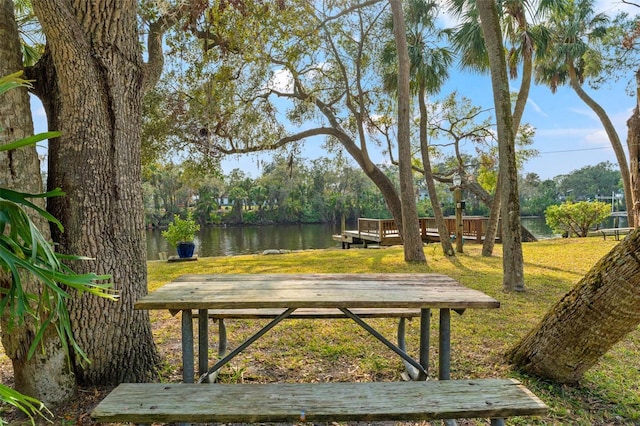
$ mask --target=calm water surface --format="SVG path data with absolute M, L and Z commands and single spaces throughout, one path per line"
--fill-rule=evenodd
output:
M 302 250 L 303 249 L 321 249 L 335 247 L 340 247 L 340 243 L 332 241 L 332 235 L 340 233 L 340 224 L 302 224 L 300 225 L 278 225 L 234 227 L 203 227 L 196 237 L 196 254 L 201 257 L 228 256 L 257 253 L 270 249 Z M 164 253 L 168 256 L 175 255 L 175 249 L 169 246 L 159 230 L 149 230 L 146 234 L 148 260 L 160 260 L 160 253 Z M 522 224 L 539 239 L 560 237 L 553 233 L 546 224 L 544 218 L 522 218 Z M 614 227 L 613 218 L 609 218 L 601 227 Z M 626 227 L 626 219 L 620 218 L 619 227 Z M 346 229 L 355 229 L 356 225 L 348 225 Z
M 301 250 L 306 249 L 322 249 L 332 247 L 340 247 L 340 243 L 332 241 L 332 234 L 340 234 L 340 225 L 328 224 L 304 224 L 302 225 L 276 225 L 232 227 L 202 227 L 195 240 L 197 255 L 201 257 L 230 256 L 244 254 L 260 253 L 265 250 L 272 249 Z M 148 230 L 146 236 L 148 260 L 158 260 L 162 251 L 169 256 L 174 255 L 175 249 L 169 246 L 159 230 Z

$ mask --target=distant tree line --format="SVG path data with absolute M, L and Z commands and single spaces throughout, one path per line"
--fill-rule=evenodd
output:
M 349 222 L 361 217 L 376 218 L 391 218 L 380 192 L 358 167 L 347 164 L 344 158 L 322 158 L 311 160 L 276 157 L 270 162 L 259 164 L 262 173 L 256 178 L 239 169 L 234 169 L 228 174 L 210 173 L 189 162 L 179 164 L 157 163 L 147 167 L 143 184 L 146 222 L 148 227 L 165 227 L 175 214 L 184 215 L 190 210 L 199 224 L 206 226 L 224 225 L 291 223 L 339 223 L 343 218 Z M 615 210 L 624 210 L 620 172 L 610 162 L 604 162 L 549 179 L 542 180 L 535 172 L 519 176 L 521 212 L 525 216 L 543 216 L 546 208 L 567 201 L 605 201 L 612 204 Z M 423 217 L 434 215 L 422 177 L 416 175 L 416 198 L 419 215 Z M 471 191 L 465 191 L 465 214 L 488 216 L 488 207 Z M 456 212 L 449 184 L 438 184 L 437 189 L 444 215 L 452 215 Z M 395 166 L 381 167 L 397 186 Z

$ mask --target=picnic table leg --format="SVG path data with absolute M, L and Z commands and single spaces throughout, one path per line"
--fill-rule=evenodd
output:
M 440 309 L 440 315 L 439 319 L 440 323 L 439 338 L 439 380 L 450 380 L 450 356 L 451 352 L 450 341 L 450 311 L 447 307 Z
M 429 368 L 429 357 L 430 335 L 430 317 L 431 311 L 427 308 L 421 308 L 420 325 L 420 346 L 419 363 L 423 366 L 425 373 L 420 372 L 417 380 L 427 380 Z
M 194 342 L 193 329 L 193 317 L 191 309 L 182 310 L 182 341 L 183 375 L 183 383 L 193 383 L 194 379 L 194 353 L 193 346 Z
M 397 332 L 398 346 L 399 349 L 406 353 L 406 341 L 405 337 L 406 333 L 406 318 L 402 316 L 399 320 Z M 405 371 L 401 374 L 402 378 L 406 381 L 413 380 L 418 380 L 419 373 L 417 368 L 416 368 L 405 360 L 403 359 L 403 363 L 405 367 Z
M 219 358 L 223 358 L 225 356 L 227 348 L 227 336 L 225 323 L 223 318 L 218 319 L 218 334 L 219 338 L 218 353 Z
M 225 323 L 223 318 L 220 318 L 217 320 L 218 324 L 218 359 L 224 358 L 227 348 L 227 336 Z M 208 375 L 206 378 L 209 383 L 214 383 L 216 380 L 221 369 L 218 369 Z M 201 374 L 201 382 L 204 378 L 203 375 L 208 372 L 206 368 Z
M 450 380 L 450 357 L 451 353 L 450 336 L 451 336 L 450 329 L 451 311 L 447 308 L 441 308 L 439 318 L 439 380 Z M 448 426 L 456 426 L 457 424 L 456 420 L 452 419 L 443 419 L 443 423 Z
M 207 371 L 208 367 L 208 317 L 207 319 L 208 312 L 205 308 L 198 311 L 198 371 L 199 375 L 203 374 Z

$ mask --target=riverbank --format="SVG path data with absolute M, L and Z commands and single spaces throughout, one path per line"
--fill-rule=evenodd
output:
M 196 237 L 196 252 L 199 257 L 215 257 L 262 253 L 265 250 L 273 249 L 296 250 L 319 249 L 340 247 L 340 243 L 333 240 L 332 235 L 341 234 L 341 228 L 339 224 L 324 223 L 326 224 L 302 224 L 222 227 L 202 227 Z M 173 255 L 176 250 L 169 246 L 159 230 L 147 230 L 146 234 L 147 260 L 158 260 Z M 546 239 L 556 237 L 546 224 L 543 218 L 522 218 L 523 225 L 538 239 Z M 353 230 L 358 225 L 350 224 L 346 227 Z
M 512 424 L 579 425 L 640 425 L 640 330 L 630 334 L 603 357 L 600 363 L 588 372 L 578 386 L 562 386 L 519 374 L 504 362 L 503 354 L 538 323 L 547 310 L 577 282 L 595 262 L 610 250 L 617 242 L 594 237 L 581 239 L 551 239 L 523 245 L 527 292 L 515 294 L 502 292 L 502 263 L 499 244 L 495 256 L 487 258 L 480 255 L 481 245 L 465 245 L 465 253 L 453 259 L 442 257 L 439 245 L 426 246 L 427 265 L 406 264 L 403 260 L 402 246 L 373 250 L 308 250 L 273 256 L 256 254 L 227 257 L 200 258 L 197 262 L 173 263 L 150 260 L 148 282 L 150 292 L 179 275 L 190 273 L 226 274 L 233 273 L 349 273 L 431 272 L 444 273 L 499 300 L 502 308 L 494 310 L 472 310 L 452 317 L 453 355 L 451 370 L 452 378 L 514 377 L 522 381 L 551 408 L 550 414 L 542 419 L 511 420 Z M 223 382 L 395 381 L 400 380 L 403 366 L 400 360 L 348 320 L 288 320 L 273 329 L 224 368 L 219 376 Z M 151 312 L 154 338 L 163 361 L 160 372 L 162 382 L 177 382 L 181 381 L 180 320 L 166 312 Z M 109 390 L 89 388 L 82 391 L 79 398 L 68 406 L 56 411 L 55 424 L 91 425 L 88 413 Z M 262 322 L 257 320 L 227 321 L 229 348 L 233 348 L 257 329 Z M 407 350 L 414 355 L 418 345 L 418 321 L 410 321 L 407 326 Z M 393 339 L 396 323 L 388 320 L 369 320 L 386 336 Z M 2 360 L 2 380 L 10 383 L 10 364 L 5 356 Z M 437 339 L 433 339 L 432 352 L 437 353 Z M 470 421 L 459 424 L 478 425 L 483 423 Z

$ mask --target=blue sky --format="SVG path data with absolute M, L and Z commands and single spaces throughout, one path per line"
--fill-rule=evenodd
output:
M 540 152 L 539 156 L 528 161 L 523 168 L 524 173 L 536 173 L 544 180 L 604 161 L 609 161 L 616 165 L 616 159 L 603 127 L 597 117 L 577 96 L 569 86 L 560 87 L 554 95 L 549 88 L 534 85 L 531 89 L 528 103 L 523 116 L 523 123 L 528 123 L 537 129 L 532 148 Z M 625 93 L 625 82 L 620 83 L 594 91 L 586 87 L 591 96 L 602 105 L 617 129 L 620 138 L 626 148 L 626 121 L 630 116 L 636 101 Z M 441 93 L 443 97 L 456 90 L 482 108 L 493 108 L 490 76 L 457 72 L 444 87 Z M 222 165 L 227 172 L 234 168 L 240 168 L 255 176 L 258 172 L 258 158 L 270 158 L 270 153 L 263 156 L 252 156 L 232 157 L 225 160 Z M 317 139 L 305 142 L 302 156 L 313 159 L 327 154 L 320 146 L 322 144 Z M 370 153 L 376 162 L 383 162 L 387 160 L 380 154 Z M 514 81 L 514 90 L 517 90 L 518 81 Z
M 540 155 L 525 164 L 522 171 L 526 173 L 537 173 L 541 179 L 548 179 L 586 166 L 608 161 L 617 164 L 615 156 L 601 124 L 596 116 L 577 96 L 570 87 L 562 85 L 554 95 L 547 87 L 533 85 L 522 121 L 529 123 L 537 129 L 533 147 L 539 151 Z M 620 139 L 626 147 L 626 121 L 630 116 L 636 101 L 625 92 L 627 79 L 595 91 L 585 86 L 590 95 L 603 106 L 617 129 Z M 488 75 L 480 75 L 456 71 L 441 92 L 441 98 L 455 90 L 469 98 L 477 105 L 487 108 L 492 107 L 491 81 Z M 226 174 L 234 168 L 240 168 L 252 176 L 259 174 L 258 159 L 270 159 L 271 153 L 260 156 L 236 156 L 223 160 L 223 169 Z M 636 14 L 640 9 L 624 5 L 619 1 L 598 0 L 599 10 L 611 13 L 623 9 Z M 42 106 L 34 99 L 32 106 L 35 128 L 36 132 L 46 131 L 46 121 Z M 321 147 L 317 139 L 305 143 L 302 152 L 302 156 L 313 159 L 327 154 Z M 372 156 L 376 162 L 381 162 L 385 159 L 380 155 Z M 513 86 L 515 91 L 519 82 L 514 81 Z

